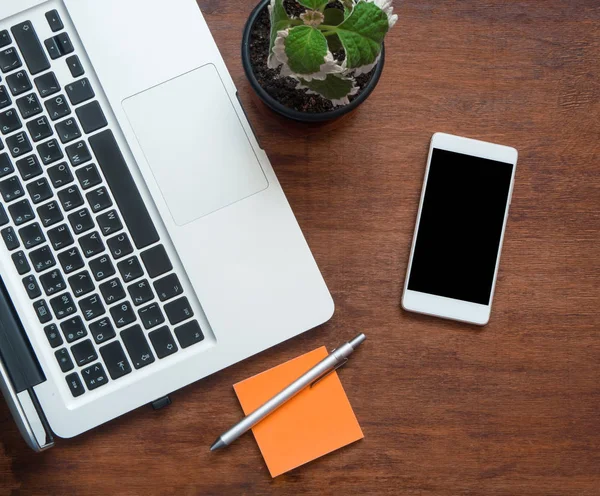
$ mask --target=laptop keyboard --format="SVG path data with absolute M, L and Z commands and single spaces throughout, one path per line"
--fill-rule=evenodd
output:
M 44 16 L 54 36 L 41 41 L 32 22 L 25 21 L 0 32 L 0 233 L 40 323 L 40 331 L 44 333 L 72 395 L 78 397 L 168 357 L 203 340 L 204 336 L 179 279 L 120 150 L 93 85 L 85 75 L 85 69 L 58 12 L 54 9 Z M 64 64 L 69 71 L 56 71 L 56 64 Z M 70 74 L 70 78 L 62 78 L 57 74 Z

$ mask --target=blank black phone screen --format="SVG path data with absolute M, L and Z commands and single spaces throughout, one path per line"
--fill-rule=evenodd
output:
M 507 205 L 513 169 L 512 164 L 485 159 L 434 148 L 429 172 L 408 286 L 410 290 L 486 305 L 490 303 L 494 275 Z

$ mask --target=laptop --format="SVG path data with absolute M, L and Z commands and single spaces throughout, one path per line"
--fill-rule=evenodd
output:
M 258 143 L 238 101 L 236 89 L 195 0 L 1 0 L 0 7 L 0 386 L 26 442 L 37 451 L 53 446 L 55 436 L 69 439 L 141 406 L 166 404 L 170 393 L 327 321 L 335 310 L 331 296 L 266 155 Z

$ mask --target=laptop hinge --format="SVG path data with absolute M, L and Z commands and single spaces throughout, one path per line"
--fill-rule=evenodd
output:
M 29 446 L 36 451 L 41 451 L 54 445 L 53 436 L 33 388 L 47 380 L 34 353 L 3 282 L 0 277 L 0 391 L 4 397 L 23 437 Z
M 0 277 L 0 357 L 16 392 L 20 393 L 41 383 L 46 380 L 38 361 L 33 352 L 29 340 L 17 315 L 2 279 Z

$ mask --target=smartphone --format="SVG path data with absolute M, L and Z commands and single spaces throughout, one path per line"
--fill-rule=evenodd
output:
M 501 250 L 514 183 L 518 152 L 514 148 L 436 132 L 432 138 L 401 306 L 406 310 L 484 326 L 489 321 Z

